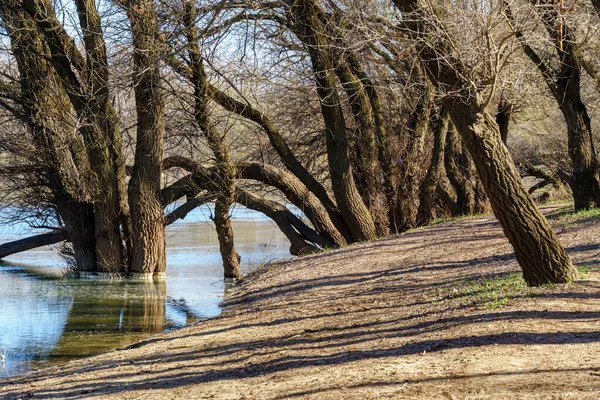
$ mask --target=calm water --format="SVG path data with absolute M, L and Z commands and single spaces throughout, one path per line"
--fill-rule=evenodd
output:
M 0 263 L 0 377 L 12 376 L 42 366 L 104 351 L 131 343 L 155 333 L 183 326 L 197 320 L 218 315 L 225 288 L 216 232 L 208 222 L 209 208 L 204 206 L 167 228 L 167 280 L 162 283 L 149 283 L 126 280 L 62 279 L 63 262 L 53 247 L 42 248 L 8 257 Z M 272 222 L 261 214 L 236 206 L 232 215 L 237 249 L 242 257 L 242 269 L 245 274 L 256 265 L 277 259 L 289 257 L 289 243 Z M 28 235 L 24 226 L 0 227 L 0 243 Z

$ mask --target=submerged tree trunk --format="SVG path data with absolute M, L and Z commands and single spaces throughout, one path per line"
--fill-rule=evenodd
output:
M 502 142 L 496 122 L 492 118 L 482 107 L 482 103 L 472 81 L 468 80 L 469 72 L 454 51 L 440 21 L 419 5 L 418 0 L 393 0 L 401 11 L 406 34 L 417 42 L 417 53 L 430 80 L 440 89 L 451 89 L 452 95 L 445 98 L 444 105 L 448 110 L 455 125 L 474 160 L 479 175 L 490 199 L 493 210 L 515 252 L 516 258 L 523 271 L 523 276 L 528 285 L 534 286 L 546 283 L 560 283 L 569 282 L 577 278 L 577 271 L 560 243 L 523 185 L 506 147 Z M 429 34 L 435 35 L 436 43 L 429 42 Z
M 133 56 L 135 75 L 135 94 L 137 118 L 137 131 L 135 161 L 129 187 L 129 197 L 132 225 L 132 243 L 133 249 L 130 273 L 152 274 L 164 273 L 166 269 L 164 218 L 160 194 L 164 132 L 164 105 L 160 85 L 161 76 L 159 67 L 160 47 L 157 38 L 157 18 L 152 0 L 134 0 L 129 3 L 127 13 L 131 24 L 134 52 Z
M 57 73 L 76 113 L 79 120 L 79 131 L 85 142 L 85 149 L 93 177 L 91 186 L 94 208 L 94 221 L 97 263 L 99 272 L 120 273 L 125 271 L 124 253 L 119 216 L 119 186 L 110 152 L 109 141 L 102 127 L 101 121 L 103 117 L 100 106 L 101 96 L 96 96 L 91 76 L 97 71 L 86 69 L 86 62 L 73 41 L 59 21 L 49 0 L 26 0 L 20 3 L 26 11 L 35 19 L 37 29 L 46 39 L 50 53 L 49 59 Z M 88 55 L 94 58 L 94 50 Z
M 78 142 L 71 116 L 71 105 L 54 70 L 48 61 L 49 51 L 42 36 L 36 29 L 35 21 L 21 9 L 0 6 L 0 15 L 10 36 L 11 43 L 20 73 L 21 104 L 36 146 L 45 165 L 45 175 L 61 218 L 65 225 L 60 235 L 66 234 L 73 247 L 73 254 L 78 270 L 94 272 L 97 268 L 94 214 L 89 189 L 84 183 L 78 167 L 78 155 L 72 152 L 73 144 Z M 37 238 L 50 238 L 57 239 L 56 235 L 42 235 Z M 25 240 L 20 243 L 39 243 L 34 240 L 30 242 Z M 16 241 L 13 251 L 20 248 Z M 42 240 L 38 242 L 47 244 Z
M 194 1 L 186 1 L 185 6 L 185 20 L 190 60 L 190 66 L 192 70 L 192 83 L 194 87 L 194 114 L 196 122 L 206 138 L 208 145 L 216 159 L 216 166 L 219 176 L 219 190 L 215 200 L 215 210 L 214 221 L 218 237 L 221 256 L 223 263 L 225 278 L 241 279 L 242 275 L 240 267 L 240 257 L 234 247 L 234 235 L 229 214 L 229 210 L 235 199 L 235 179 L 236 171 L 223 137 L 217 132 L 211 123 L 208 106 L 209 98 L 207 79 L 198 42 L 199 38 L 196 26 L 196 10 Z

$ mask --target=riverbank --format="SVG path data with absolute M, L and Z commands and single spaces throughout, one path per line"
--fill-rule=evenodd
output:
M 600 386 L 600 243 L 597 229 L 600 216 L 595 211 L 573 215 L 556 205 L 543 209 L 583 276 L 574 284 L 527 289 L 518 275 L 519 268 L 494 216 L 467 218 L 416 230 L 400 236 L 260 267 L 244 279 L 228 296 L 224 313 L 219 317 L 149 339 L 125 348 L 0 382 L 0 398 L 71 398 L 190 399 L 196 398 L 257 399 L 312 398 L 316 399 L 415 398 L 598 398 Z

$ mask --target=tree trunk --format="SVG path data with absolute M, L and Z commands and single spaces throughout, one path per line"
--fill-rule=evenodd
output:
M 571 99 L 569 103 L 561 106 L 562 111 L 567 125 L 568 139 L 568 148 L 573 167 L 572 178 L 569 182 L 573 193 L 574 203 L 575 210 L 581 210 L 600 206 L 600 180 L 598 160 L 596 154 L 590 123 L 586 108 L 579 97 Z
M 424 84 L 425 88 L 417 103 L 413 116 L 413 120 L 407 134 L 407 139 L 406 149 L 398 167 L 399 171 L 398 188 L 394 218 L 392 227 L 395 232 L 402 232 L 415 227 L 417 223 L 417 217 L 419 205 L 419 190 L 426 173 L 427 163 L 425 147 L 426 138 L 430 130 L 429 126 L 431 114 L 433 110 L 434 89 L 430 83 L 425 80 Z
M 194 87 L 194 114 L 196 122 L 206 138 L 209 146 L 216 159 L 216 166 L 219 176 L 219 191 L 215 201 L 215 212 L 214 221 L 218 237 L 221 256 L 223 261 L 224 273 L 225 278 L 241 279 L 242 275 L 240 267 L 240 257 L 234 246 L 234 237 L 230 219 L 229 210 L 235 199 L 235 179 L 236 171 L 223 137 L 219 134 L 211 124 L 208 106 L 209 97 L 207 79 L 198 42 L 199 38 L 196 26 L 196 10 L 194 1 L 185 1 L 185 21 L 189 55 L 192 72 L 192 83 Z
M 469 166 L 468 163 L 471 159 L 466 159 L 467 154 L 464 152 L 460 137 L 456 131 L 456 129 L 453 124 L 448 131 L 447 136 L 444 160 L 447 178 L 456 192 L 456 203 L 460 210 L 459 215 L 468 215 L 472 213 L 475 207 L 475 196 L 472 183 L 465 174 L 465 172 Z
M 311 230 L 291 212 L 284 206 L 276 202 L 265 199 L 240 189 L 237 189 L 236 201 L 251 209 L 261 212 L 273 220 L 277 225 L 281 232 L 285 234 L 291 244 L 289 252 L 293 255 L 304 255 L 314 253 L 320 250 L 306 241 L 305 238 L 297 229 L 304 225 L 300 230 L 306 232 Z
M 133 252 L 130 273 L 156 274 L 165 272 L 166 266 L 164 218 L 161 202 L 160 191 L 164 133 L 164 105 L 160 85 L 161 76 L 159 66 L 160 48 L 157 38 L 157 18 L 152 0 L 135 0 L 130 2 L 127 12 L 131 26 L 134 52 L 133 56 L 135 76 L 135 95 L 137 118 L 137 131 L 135 161 L 129 187 L 129 199 L 131 212 Z
M 417 224 L 422 226 L 427 225 L 431 222 L 433 218 L 434 198 L 439 181 L 440 174 L 444 166 L 444 149 L 450 116 L 446 110 L 442 109 L 439 114 L 434 133 L 434 141 L 431 164 L 426 177 L 421 187 L 418 217 Z
M 378 236 L 385 236 L 390 234 L 388 212 L 384 191 L 384 183 L 382 179 L 383 174 L 379 164 L 377 146 L 376 129 L 377 129 L 373 115 L 369 98 L 361 81 L 353 72 L 345 59 L 344 55 L 334 52 L 332 57 L 336 66 L 335 71 L 347 95 L 352 111 L 356 128 L 355 138 L 356 160 L 353 164 L 353 169 L 360 194 L 374 221 Z
M 294 28 L 301 41 L 307 45 L 310 54 L 324 121 L 329 167 L 331 175 L 332 186 L 337 204 L 354 238 L 359 241 L 374 239 L 377 235 L 373 220 L 354 183 L 352 171 L 348 158 L 348 145 L 346 127 L 340 99 L 336 86 L 336 81 L 332 61 L 327 51 L 327 36 L 318 16 L 319 9 L 313 0 L 298 0 L 291 6 L 291 14 L 294 21 Z
M 532 5 L 541 18 L 557 54 L 557 60 L 558 68 L 552 69 L 549 63 L 543 61 L 538 54 L 528 43 L 519 29 L 515 29 L 517 38 L 520 39 L 524 52 L 536 66 L 540 72 L 549 90 L 553 95 L 564 117 L 567 126 L 568 148 L 573 167 L 572 178 L 569 183 L 573 193 L 575 209 L 579 210 L 600 206 L 600 182 L 599 165 L 592 135 L 590 118 L 581 97 L 581 66 L 582 58 L 577 55 L 578 50 L 571 30 L 559 12 L 562 3 L 555 0 L 542 1 L 543 8 L 537 1 L 531 1 Z M 510 5 L 506 4 L 506 14 L 510 22 L 515 24 Z
M 65 230 L 72 245 L 77 269 L 92 272 L 97 270 L 94 230 L 94 218 L 93 205 L 90 201 L 90 190 L 84 184 L 76 162 L 77 157 L 71 151 L 71 145 L 77 141 L 71 118 L 71 108 L 68 97 L 64 92 L 55 71 L 44 57 L 49 57 L 49 51 L 32 18 L 19 9 L 0 6 L 0 15 L 10 36 L 12 48 L 19 68 L 22 103 L 34 141 L 44 163 L 45 175 L 61 218 L 65 224 Z M 50 238 L 52 234 L 41 237 Z M 21 243 L 29 243 L 26 239 Z M 14 250 L 19 249 L 17 245 Z
M 68 239 L 68 233 L 64 230 L 57 230 L 37 235 L 0 245 L 0 259 L 16 253 L 47 245 L 55 244 Z
M 498 105 L 498 109 L 496 115 L 496 122 L 498 125 L 502 141 L 506 146 L 509 132 L 509 126 L 510 118 L 512 114 L 512 105 L 504 100 L 501 100 Z
M 517 172 L 507 148 L 502 142 L 496 122 L 483 109 L 481 99 L 469 78 L 469 71 L 454 52 L 449 38 L 439 18 L 431 16 L 425 8 L 420 7 L 418 0 L 393 0 L 402 13 L 405 31 L 417 44 L 416 52 L 429 78 L 441 90 L 451 89 L 452 94 L 445 98 L 444 105 L 448 110 L 472 157 L 495 214 L 515 252 L 516 258 L 523 271 L 523 276 L 528 285 L 533 286 L 549 283 L 560 283 L 569 282 L 577 278 L 577 271 L 573 266 L 569 257 L 526 190 Z M 430 33 L 437 39 L 434 43 L 428 41 Z

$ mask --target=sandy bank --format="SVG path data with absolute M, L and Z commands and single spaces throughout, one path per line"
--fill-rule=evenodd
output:
M 312 398 L 316 399 L 479 398 L 599 398 L 600 392 L 600 283 L 597 279 L 600 259 L 600 238 L 596 217 L 568 217 L 556 211 L 556 206 L 545 209 L 565 246 L 586 276 L 575 284 L 528 289 L 511 273 L 519 270 L 499 226 L 492 216 L 464 219 L 410 232 L 401 236 L 262 267 L 246 278 L 228 297 L 226 311 L 219 317 L 139 343 L 129 348 L 0 381 L 0 398 L 247 399 Z

